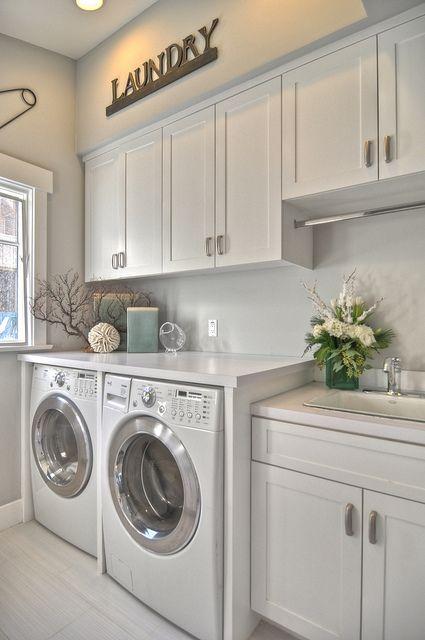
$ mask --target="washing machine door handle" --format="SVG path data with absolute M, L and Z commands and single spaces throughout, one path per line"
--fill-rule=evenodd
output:
M 93 453 L 91 440 L 88 428 L 83 416 L 77 406 L 68 398 L 57 392 L 49 396 L 42 401 L 35 412 L 31 429 L 31 439 L 33 456 L 39 472 L 43 480 L 52 491 L 65 498 L 73 498 L 80 494 L 86 486 L 90 478 L 93 465 Z

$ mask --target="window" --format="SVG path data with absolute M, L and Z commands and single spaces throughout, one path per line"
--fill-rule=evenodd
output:
M 30 257 L 30 250 L 32 250 L 32 190 L 12 183 L 0 181 L 0 347 L 8 345 L 32 345 L 32 325 L 29 312 L 29 298 L 32 294 L 32 267 Z

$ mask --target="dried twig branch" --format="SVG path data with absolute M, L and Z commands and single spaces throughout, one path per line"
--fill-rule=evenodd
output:
M 96 324 L 101 321 L 110 323 L 121 332 L 126 332 L 125 315 L 128 307 L 151 305 L 151 294 L 136 292 L 126 285 L 114 285 L 102 283 L 87 285 L 81 280 L 79 274 L 71 269 L 65 273 L 56 275 L 49 280 L 36 280 L 36 293 L 30 305 L 32 315 L 37 319 L 52 325 L 58 326 L 69 336 L 80 338 L 88 345 L 88 331 Z

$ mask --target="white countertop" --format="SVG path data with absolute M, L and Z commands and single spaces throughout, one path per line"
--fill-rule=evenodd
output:
M 272 372 L 277 373 L 282 372 L 289 373 L 313 365 L 311 360 L 292 357 L 200 352 L 180 352 L 175 355 L 164 353 L 138 353 L 116 352 L 109 354 L 97 354 L 78 351 L 60 352 L 30 353 L 18 355 L 18 359 L 22 361 L 65 367 L 98 371 L 133 376 L 218 386 L 237 387 L 242 381 L 254 376 Z
M 337 411 L 304 406 L 303 402 L 309 402 L 331 391 L 323 383 L 311 383 L 304 386 L 252 404 L 251 409 L 251 415 L 281 421 L 356 434 L 423 445 L 425 446 L 425 423 Z

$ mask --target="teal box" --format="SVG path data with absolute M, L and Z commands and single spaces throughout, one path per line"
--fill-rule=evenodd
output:
M 132 353 L 145 353 L 158 352 L 158 319 L 159 309 L 155 307 L 128 307 L 127 312 L 127 352 Z

